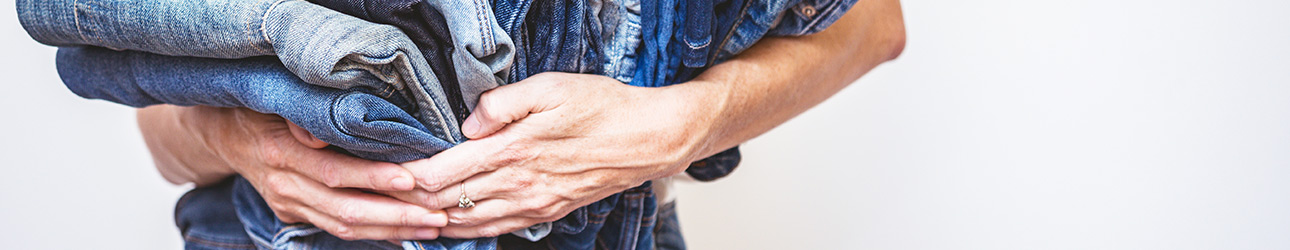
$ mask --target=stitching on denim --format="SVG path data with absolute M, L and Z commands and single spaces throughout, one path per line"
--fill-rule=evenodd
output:
M 630 209 L 629 212 L 632 212 L 631 217 L 637 218 L 637 222 L 635 226 L 629 225 L 633 223 L 624 223 L 623 227 L 624 237 L 627 239 L 620 242 L 621 249 L 635 249 L 636 243 L 639 239 L 641 231 L 640 228 L 643 224 L 639 220 L 644 217 L 644 202 L 643 198 L 639 198 L 644 194 L 634 193 L 624 194 L 624 201 L 633 203 L 638 209 Z M 630 221 L 626 218 L 628 215 L 624 214 L 624 222 Z
M 745 19 L 746 15 L 738 15 L 737 19 L 735 20 L 727 34 L 723 39 L 719 47 L 715 47 L 715 53 L 712 53 L 706 65 L 712 65 L 715 63 L 716 59 L 723 51 L 725 46 L 730 40 L 729 40 L 734 34 L 738 29 L 744 19 Z M 752 5 L 752 0 L 745 0 L 745 4 L 738 13 L 747 13 L 748 9 Z
M 831 20 L 830 24 L 836 21 L 836 17 L 840 17 L 840 15 L 845 13 L 845 11 L 838 12 L 841 8 L 842 4 L 841 0 L 834 0 L 822 8 L 817 8 L 816 17 L 811 19 L 799 32 L 798 35 L 802 35 L 810 32 L 816 29 L 816 27 L 827 20 Z M 827 12 L 828 14 L 823 14 Z
M 78 35 L 83 41 L 88 42 L 88 40 L 82 30 L 79 13 L 81 8 L 79 1 L 73 1 L 72 5 L 73 13 L 74 20 Z
M 265 12 L 262 16 L 260 22 L 260 33 L 264 40 L 270 44 L 274 43 L 273 42 L 268 35 L 266 29 L 266 24 L 268 16 L 277 8 L 280 4 L 291 0 L 278 0 L 273 2 Z
M 686 40 L 685 44 L 691 49 L 700 49 L 706 47 L 712 43 L 712 40 L 709 36 L 709 40 L 708 38 L 707 41 L 700 45 L 694 46 L 696 45 L 690 45 L 689 41 L 688 39 L 684 39 Z
M 346 129 L 339 121 L 337 114 L 338 113 L 334 108 L 338 106 L 341 99 L 350 94 L 343 94 L 333 97 L 329 106 L 329 114 L 331 122 L 330 123 L 339 131 L 344 134 L 353 136 L 353 134 Z
M 263 48 L 255 45 L 256 29 L 251 26 L 254 25 L 254 21 L 247 21 L 244 25 L 244 30 L 243 30 L 246 42 L 249 45 L 253 48 L 262 53 L 273 54 L 272 51 L 267 51 Z M 261 16 L 261 27 L 263 24 L 265 17 Z M 261 28 L 259 33 L 263 34 L 263 28 Z M 267 10 L 265 15 L 267 16 Z
M 473 0 L 476 13 L 475 12 L 475 16 L 478 22 L 480 34 L 480 40 L 484 49 L 486 54 L 491 54 L 493 50 L 490 45 L 490 38 L 491 36 L 487 20 L 487 14 L 485 10 L 486 7 L 484 2 L 479 0 Z

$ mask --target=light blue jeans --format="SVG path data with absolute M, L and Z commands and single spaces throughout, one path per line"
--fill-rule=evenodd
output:
M 340 89 L 366 88 L 378 93 L 393 92 L 402 95 L 413 108 L 412 114 L 437 136 L 451 143 L 459 143 L 465 140 L 433 72 L 411 40 L 395 27 L 372 23 L 301 0 L 169 0 L 161 1 L 115 0 L 80 1 L 74 0 L 18 0 L 19 19 L 30 35 L 39 42 L 56 46 L 92 45 L 122 50 L 137 50 L 165 55 L 216 58 L 244 58 L 253 56 L 276 55 L 287 69 L 308 83 Z M 431 1 L 445 13 L 456 47 L 454 58 L 459 80 L 463 83 L 463 96 L 472 106 L 480 93 L 504 83 L 514 55 L 513 43 L 492 18 L 492 10 L 471 0 Z

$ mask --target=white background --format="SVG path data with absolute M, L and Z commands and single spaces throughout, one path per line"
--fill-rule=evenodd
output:
M 1148 1 L 1144 0 L 1046 1 L 905 1 L 908 46 L 901 58 L 880 68 L 821 105 L 744 146 L 745 163 L 733 175 L 718 182 L 680 185 L 680 213 L 687 242 L 695 249 L 1290 249 L 1290 1 Z M 167 184 L 153 169 L 137 131 L 131 109 L 101 101 L 81 100 L 61 86 L 53 66 L 53 49 L 30 41 L 17 23 L 11 0 L 0 4 L 0 40 L 4 53 L 0 113 L 0 249 L 178 249 L 182 244 L 171 219 L 173 203 L 186 188 Z

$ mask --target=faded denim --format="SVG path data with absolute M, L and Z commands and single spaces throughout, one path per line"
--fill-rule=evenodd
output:
M 309 83 L 341 89 L 370 88 L 377 92 L 393 91 L 403 95 L 415 108 L 413 115 L 442 139 L 454 143 L 464 141 L 443 90 L 420 51 L 411 40 L 396 27 L 372 23 L 301 0 L 176 0 L 162 1 L 108 0 L 81 2 L 74 0 L 19 0 L 18 7 L 20 21 L 36 41 L 56 46 L 89 45 L 170 55 L 222 58 L 238 58 L 276 54 L 288 69 Z M 482 85 L 479 89 L 462 90 L 482 93 L 484 87 L 496 87 L 504 78 L 512 57 L 509 40 L 491 20 L 487 8 L 475 8 L 472 1 L 447 1 L 431 1 L 446 14 L 463 16 L 446 18 L 453 32 L 462 32 L 454 46 L 466 48 L 456 51 L 470 56 L 453 55 L 459 81 Z M 476 58 L 472 60 L 458 60 L 465 57 Z
M 58 69 L 66 86 L 81 97 L 106 100 L 137 107 L 165 103 L 183 105 L 204 105 L 222 107 L 247 107 L 259 112 L 277 114 L 313 132 L 315 136 L 343 143 L 335 144 L 354 153 L 353 148 L 373 148 L 384 151 L 357 155 L 376 160 L 397 162 L 426 157 L 450 146 L 447 142 L 433 137 L 410 116 L 375 93 L 359 90 L 340 90 L 307 84 L 290 73 L 273 57 L 255 57 L 236 60 L 166 56 L 134 51 L 116 51 L 95 47 L 63 47 L 58 52 Z M 307 243 L 321 240 L 332 241 L 330 235 L 315 235 L 322 231 L 310 226 L 282 224 L 262 202 L 257 192 L 250 189 L 237 189 L 231 194 L 237 199 L 249 201 L 236 208 L 248 233 L 275 248 L 315 246 Z M 602 224 L 596 219 L 619 208 L 617 204 L 627 202 L 620 196 L 629 196 L 637 200 L 649 194 L 649 189 L 638 188 L 620 193 L 576 210 L 554 224 L 549 238 L 551 242 L 589 244 Z M 466 240 L 408 241 L 403 244 L 411 249 L 491 249 L 494 238 Z M 379 245 L 385 242 L 363 243 Z M 224 238 L 237 238 L 234 234 Z

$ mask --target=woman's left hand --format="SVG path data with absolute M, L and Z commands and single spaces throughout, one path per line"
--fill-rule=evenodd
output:
M 544 73 L 484 93 L 471 116 L 464 122 L 463 131 L 471 140 L 442 152 L 430 158 L 404 163 L 424 189 L 419 192 L 391 194 L 405 200 L 419 200 L 431 209 L 446 208 L 450 224 L 441 231 L 441 236 L 457 238 L 492 237 L 539 223 L 557 220 L 575 209 L 653 179 L 681 173 L 701 150 L 711 116 L 710 104 L 688 92 L 665 88 L 632 87 L 603 76 L 562 73 Z M 463 193 L 477 205 L 471 208 L 457 208 L 457 200 Z

